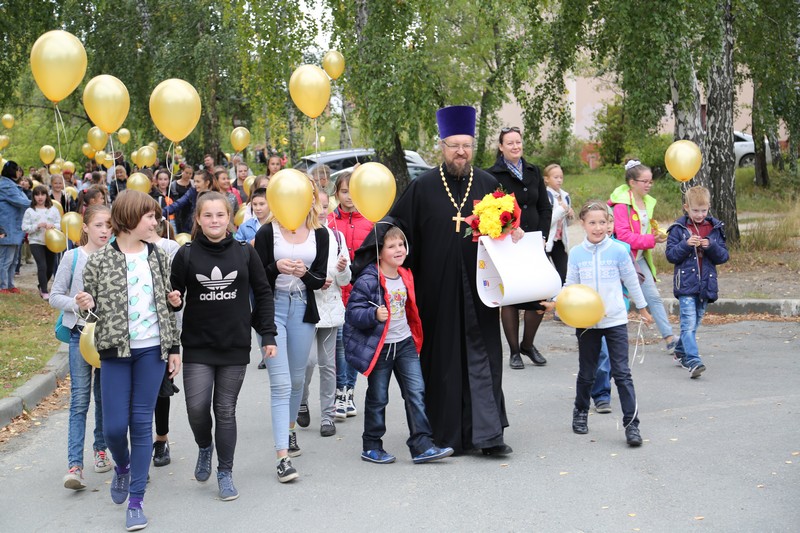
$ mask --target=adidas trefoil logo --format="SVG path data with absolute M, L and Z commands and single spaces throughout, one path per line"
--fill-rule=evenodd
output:
M 199 299 L 202 301 L 229 300 L 236 298 L 237 290 L 225 292 L 223 291 L 234 282 L 238 274 L 236 269 L 223 277 L 221 270 L 215 266 L 212 270 L 210 278 L 200 274 L 196 274 L 196 278 L 203 286 L 212 292 L 201 294 Z

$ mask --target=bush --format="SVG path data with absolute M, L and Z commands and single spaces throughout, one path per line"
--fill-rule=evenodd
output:
M 620 96 L 616 96 L 613 102 L 605 102 L 595 115 L 595 127 L 590 130 L 599 144 L 598 151 L 604 163 L 609 165 L 622 163 L 626 153 L 626 139 L 628 135 L 628 128 L 626 123 L 623 102 Z
M 581 154 L 584 143 L 572 134 L 568 124 L 552 131 L 544 143 L 534 149 L 533 154 L 529 160 L 543 169 L 547 165 L 555 163 L 560 165 L 565 174 L 579 174 L 583 172 L 585 166 L 581 158 Z
M 667 149 L 672 143 L 673 139 L 672 135 L 666 134 L 660 135 L 649 135 L 645 137 L 637 139 L 629 139 L 625 144 L 626 153 L 631 157 L 639 160 L 645 165 L 652 169 L 654 179 L 658 179 L 666 174 L 666 168 L 664 160 L 664 156 Z

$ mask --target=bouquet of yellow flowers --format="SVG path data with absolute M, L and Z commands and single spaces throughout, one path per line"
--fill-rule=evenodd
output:
M 479 201 L 474 201 L 473 214 L 465 219 L 468 225 L 465 231 L 465 237 L 471 236 L 476 243 L 481 235 L 485 235 L 495 239 L 503 239 L 514 229 L 520 226 L 521 210 L 513 194 L 508 194 L 500 188 L 494 192 L 486 195 Z

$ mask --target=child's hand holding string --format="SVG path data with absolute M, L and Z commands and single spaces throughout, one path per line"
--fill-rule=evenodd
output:
M 638 310 L 640 314 L 642 321 L 645 325 L 649 325 L 653 323 L 653 319 L 649 312 L 647 308 L 646 307 Z

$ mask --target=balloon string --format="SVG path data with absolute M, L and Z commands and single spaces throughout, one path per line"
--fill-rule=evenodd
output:
M 116 175 L 116 160 L 114 152 L 113 139 L 113 133 L 108 136 L 108 146 L 110 146 L 110 152 L 112 159 L 112 165 L 106 169 L 109 171 L 113 167 Z M 113 181 L 117 191 L 117 197 L 120 193 L 119 189 L 119 185 L 115 175 L 113 178 Z
M 61 154 L 60 133 L 58 117 L 58 108 L 57 103 L 54 103 L 54 117 L 57 135 L 58 157 L 61 158 Z
M 55 104 L 54 108 L 57 115 L 57 121 L 56 125 L 58 130 L 58 125 L 60 121 L 61 127 L 62 132 L 63 130 L 65 140 L 66 142 L 67 136 L 66 128 L 64 124 L 63 118 L 60 112 L 60 109 Z M 63 156 L 59 153 L 59 157 L 63 157 Z M 59 147 L 59 152 L 60 152 L 60 145 Z
M 377 224 L 373 224 L 373 230 L 375 235 L 376 257 L 376 266 L 378 274 L 378 279 L 380 279 L 380 249 L 378 239 L 377 228 Z M 378 287 L 378 292 L 380 299 L 382 305 L 384 303 L 384 299 L 381 295 L 381 288 L 379 282 Z
M 318 118 L 314 118 L 315 143 L 315 158 L 319 159 L 320 150 L 319 149 L 319 139 L 318 122 Z
M 170 193 L 171 195 L 171 186 L 174 178 L 175 152 L 175 145 L 174 141 L 171 141 L 165 155 L 165 160 L 168 164 L 169 179 L 166 198 L 171 200 Z M 167 235 L 166 239 L 170 239 L 170 233 L 172 230 L 171 224 L 169 222 L 169 214 L 164 220 Z M 172 157 L 170 157 L 170 153 L 172 153 Z

